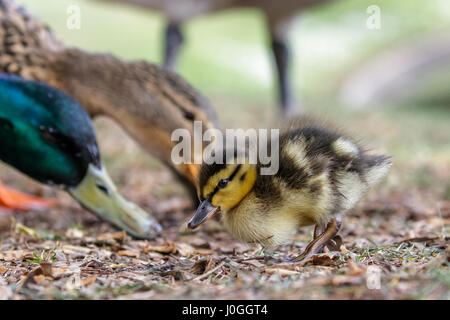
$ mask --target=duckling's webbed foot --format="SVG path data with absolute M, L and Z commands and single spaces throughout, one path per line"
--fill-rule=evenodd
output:
M 305 249 L 303 253 L 291 261 L 296 263 L 300 263 L 310 258 L 315 254 L 321 253 L 324 247 L 327 246 L 331 250 L 335 250 L 336 246 L 338 249 L 342 243 L 342 239 L 337 234 L 341 226 L 341 220 L 338 218 L 333 218 L 327 225 L 324 231 L 322 233 L 320 226 L 316 226 L 314 232 L 314 239 L 308 245 Z

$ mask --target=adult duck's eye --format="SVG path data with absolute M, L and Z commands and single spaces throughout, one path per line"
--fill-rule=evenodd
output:
M 220 188 L 222 188 L 226 187 L 227 183 L 228 185 L 229 180 L 227 179 L 221 179 L 218 184 L 219 189 Z
M 96 185 L 98 189 L 107 195 L 109 195 L 109 190 L 107 189 L 108 188 L 100 184 L 98 184 Z
M 14 128 L 14 126 L 11 121 L 7 120 L 9 119 L 0 118 L 0 129 L 7 131 L 12 131 Z

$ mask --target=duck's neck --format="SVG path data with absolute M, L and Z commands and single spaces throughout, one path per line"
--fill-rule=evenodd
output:
M 205 129 L 215 126 L 215 115 L 207 100 L 191 87 L 180 77 L 155 65 L 143 61 L 135 62 L 127 62 L 107 54 L 92 54 L 76 49 L 65 49 L 56 53 L 51 67 L 52 77 L 47 82 L 71 95 L 86 108 L 91 115 L 105 115 L 114 119 L 137 141 L 145 148 L 167 164 L 173 164 L 170 158 L 172 149 L 176 142 L 171 142 L 171 135 L 174 130 L 181 128 L 189 130 L 193 134 L 193 122 L 198 120 L 203 122 Z M 175 168 L 179 173 L 181 168 Z

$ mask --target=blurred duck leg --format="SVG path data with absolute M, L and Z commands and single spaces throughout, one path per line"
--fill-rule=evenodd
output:
M 280 106 L 284 115 L 295 114 L 291 90 L 291 85 L 289 77 L 290 58 L 290 54 L 288 46 L 285 40 L 278 37 L 272 37 L 272 49 L 274 56 L 277 69 L 279 86 L 278 85 L 279 95 L 279 100 Z
M 177 62 L 180 49 L 183 43 L 183 36 L 179 24 L 171 22 L 169 22 L 166 28 L 165 39 L 165 48 L 164 67 L 170 70 L 174 70 Z

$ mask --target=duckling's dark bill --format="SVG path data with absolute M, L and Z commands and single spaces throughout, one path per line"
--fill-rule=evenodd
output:
M 85 177 L 81 183 L 76 187 L 69 189 L 70 194 L 89 210 L 96 213 L 105 220 L 126 231 L 136 237 L 143 238 L 150 238 L 156 236 L 162 231 L 161 227 L 155 220 L 139 207 L 123 198 L 119 193 L 104 168 L 100 169 L 91 164 Z
M 220 208 L 218 207 L 213 206 L 209 200 L 205 200 L 200 203 L 200 204 L 196 212 L 189 222 L 188 224 L 188 228 L 193 229 L 194 229 L 212 217 L 219 212 L 220 212 Z

